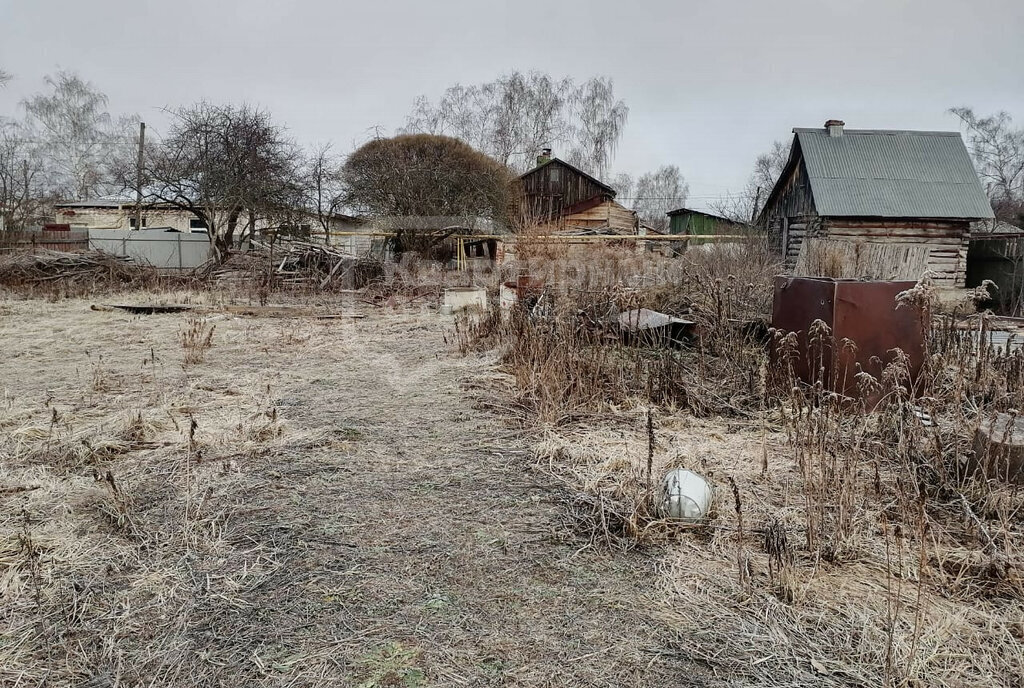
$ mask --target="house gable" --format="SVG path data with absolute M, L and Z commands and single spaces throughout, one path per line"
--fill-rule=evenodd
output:
M 580 212 L 608 200 L 613 200 L 616 193 L 613 188 L 570 164 L 557 158 L 552 158 L 520 176 L 519 180 L 523 199 L 523 214 L 527 222 L 541 222 L 576 212 Z

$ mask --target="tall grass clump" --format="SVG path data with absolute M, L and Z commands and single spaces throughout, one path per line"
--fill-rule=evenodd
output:
M 204 362 L 206 353 L 213 345 L 213 337 L 216 326 L 203 317 L 189 317 L 178 334 L 184 353 L 184 361 L 185 365 Z

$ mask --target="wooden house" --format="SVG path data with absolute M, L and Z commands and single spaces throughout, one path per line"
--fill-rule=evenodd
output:
M 636 213 L 615 201 L 616 192 L 613 188 L 567 162 L 550 156 L 550 149 L 545 149 L 536 167 L 519 177 L 524 226 L 548 228 L 552 231 L 623 234 L 638 234 L 639 226 Z
M 790 158 L 758 217 L 758 225 L 768 231 L 796 274 L 879 279 L 918 279 L 925 270 L 932 272 L 937 286 L 964 287 L 970 223 L 994 216 L 959 132 L 872 130 L 845 130 L 841 120 L 828 120 L 823 128 L 795 128 Z

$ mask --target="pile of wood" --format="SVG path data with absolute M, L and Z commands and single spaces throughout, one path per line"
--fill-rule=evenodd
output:
M 131 259 L 113 255 L 101 251 L 71 252 L 44 250 L 34 254 L 12 253 L 0 257 L 0 283 L 9 286 L 40 284 L 58 282 L 64 285 L 82 286 L 100 283 L 144 283 L 156 278 L 156 273 L 152 268 L 134 263 Z
M 378 260 L 358 257 L 331 246 L 301 241 L 290 241 L 272 245 L 254 241 L 249 251 L 233 253 L 223 264 L 211 266 L 207 274 L 218 281 L 233 281 L 258 280 L 290 287 L 298 286 L 318 290 L 347 289 L 358 289 L 383 276 L 383 264 Z

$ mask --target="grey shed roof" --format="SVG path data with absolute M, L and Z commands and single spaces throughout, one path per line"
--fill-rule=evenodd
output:
M 808 129 L 796 128 L 794 133 L 805 164 L 817 213 L 821 216 L 846 216 L 948 219 L 984 219 L 993 217 L 991 206 L 984 192 L 960 134 L 956 132 L 873 130 L 846 130 L 839 136 L 830 136 L 825 128 Z

